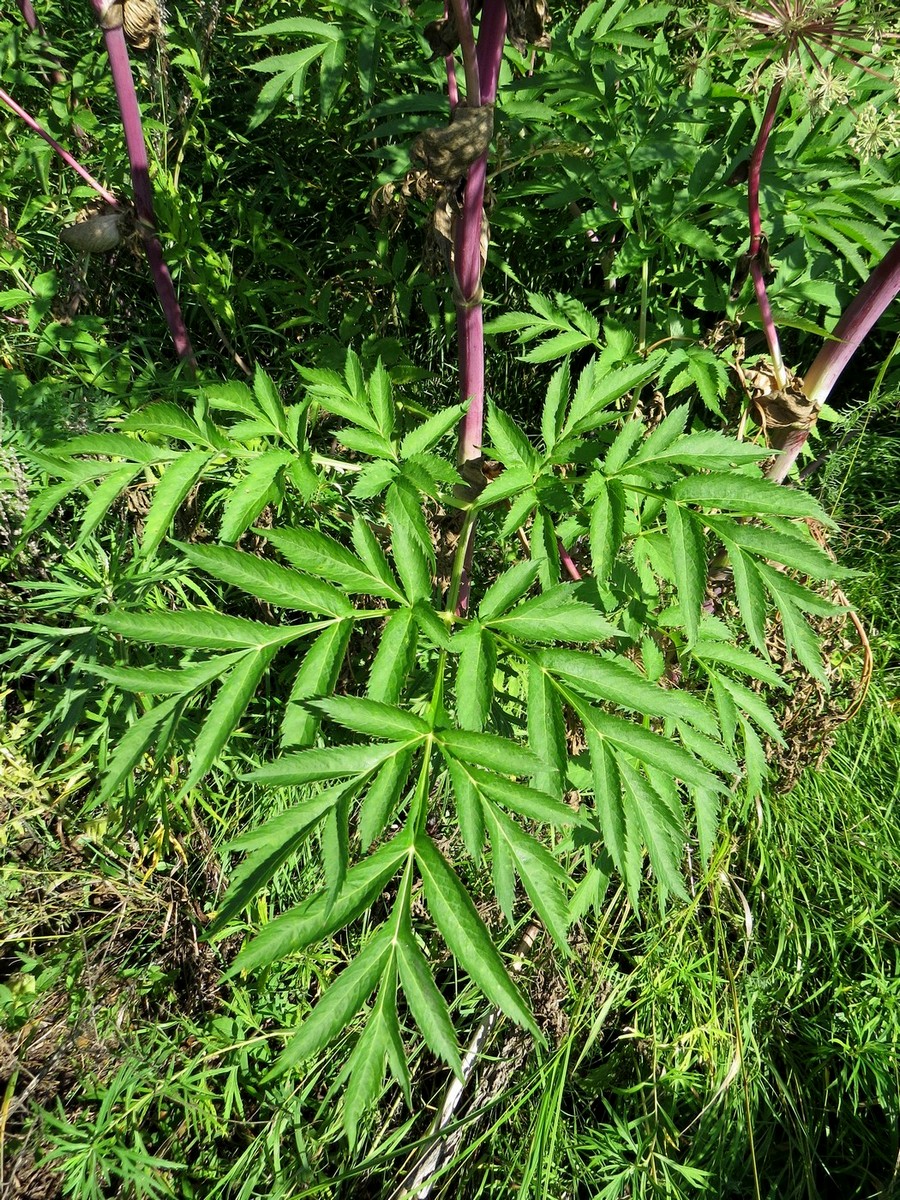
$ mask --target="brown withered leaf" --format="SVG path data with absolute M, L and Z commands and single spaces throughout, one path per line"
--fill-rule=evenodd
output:
M 435 59 L 453 54 L 459 44 L 460 40 L 454 17 L 452 14 L 431 22 L 423 30 L 424 36 L 432 50 Z
M 488 150 L 493 133 L 493 105 L 471 107 L 461 104 L 454 109 L 448 127 L 425 129 L 415 140 L 412 147 L 412 156 L 424 161 L 429 173 L 437 179 L 449 182 L 454 181 L 465 175 L 471 165 Z
M 426 267 L 431 274 L 438 274 L 444 269 L 453 272 L 455 257 L 454 245 L 457 216 L 462 205 L 456 187 L 445 187 L 436 195 L 435 206 L 427 225 L 424 258 Z M 492 191 L 488 186 L 485 193 L 485 204 L 482 216 L 480 243 L 482 271 L 486 265 L 490 231 L 487 213 L 493 201 Z
M 124 0 L 123 22 L 126 39 L 136 49 L 143 50 L 149 47 L 151 38 L 160 36 L 163 29 L 161 13 L 158 0 Z
M 507 36 L 512 45 L 522 54 L 529 45 L 539 49 L 549 49 L 551 44 L 550 36 L 546 31 L 548 23 L 548 8 L 546 0 L 506 0 L 508 20 Z
M 764 432 L 783 430 L 809 430 L 817 419 L 820 406 L 805 395 L 799 378 L 791 373 L 784 389 L 780 389 L 773 369 L 768 363 L 751 369 L 744 368 L 744 377 L 750 389 L 750 400 L 760 424 Z

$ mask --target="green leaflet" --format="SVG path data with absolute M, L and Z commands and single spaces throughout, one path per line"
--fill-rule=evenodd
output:
M 434 982 L 429 966 L 409 927 L 401 927 L 397 945 L 397 960 L 401 985 L 416 1023 L 430 1049 L 452 1068 L 456 1077 L 462 1079 L 462 1066 L 458 1051 L 456 1038 L 446 1001 Z
M 568 880 L 566 873 L 548 850 L 492 804 L 485 807 L 485 817 L 493 852 L 497 853 L 499 843 L 503 842 L 507 854 L 532 904 L 560 951 L 567 957 L 570 953 L 567 941 L 568 918 L 567 905 L 563 890 Z
M 585 823 L 582 815 L 576 810 L 545 792 L 513 781 L 502 775 L 490 774 L 472 766 L 466 769 L 478 788 L 488 797 L 530 820 L 542 822 L 557 826 L 579 825 Z
M 382 631 L 377 652 L 371 666 L 367 690 L 370 698 L 388 704 L 396 703 L 401 696 L 405 682 L 413 667 L 417 638 L 417 628 L 414 609 L 406 607 L 393 611 L 388 617 Z
M 300 570 L 337 583 L 351 593 L 369 594 L 402 603 L 404 598 L 395 584 L 383 578 L 381 572 L 375 572 L 362 561 L 335 540 L 315 530 L 300 528 L 260 530 L 281 552 L 292 565 Z
M 254 373 L 253 384 L 253 394 L 260 411 L 267 417 L 273 428 L 283 434 L 286 429 L 286 415 L 283 402 L 276 386 L 268 374 L 257 365 Z
M 628 853 L 628 837 L 620 777 L 615 754 L 610 746 L 587 726 L 586 733 L 592 773 L 594 794 L 594 807 L 605 845 L 615 867 L 622 875 L 630 895 L 637 894 L 640 884 L 640 862 L 637 875 L 630 869 L 630 857 Z
M 369 771 L 386 761 L 393 755 L 402 753 L 415 743 L 401 743 L 391 742 L 372 745 L 342 746 L 312 749 L 285 755 L 256 769 L 243 778 L 268 785 L 294 785 L 361 774 Z
M 183 798 L 203 777 L 210 768 L 232 733 L 255 692 L 258 684 L 276 652 L 277 647 L 269 646 L 255 648 L 246 652 L 231 669 L 221 685 L 204 723 L 195 741 L 188 776 L 178 793 L 177 799 Z
M 220 540 L 225 543 L 233 543 L 251 526 L 268 503 L 278 496 L 278 481 L 285 468 L 293 463 L 293 454 L 284 450 L 268 450 L 251 461 L 243 477 L 234 484 L 223 509 L 219 535 Z
M 450 772 L 456 786 L 457 780 L 464 780 L 466 786 L 473 788 L 482 799 L 490 799 L 529 819 L 547 823 L 556 826 L 580 825 L 586 823 L 581 814 L 575 809 L 546 793 L 511 780 L 505 776 L 487 772 L 475 766 L 455 760 L 449 760 Z
M 731 642 L 727 642 L 701 637 L 694 646 L 692 652 L 694 656 L 704 662 L 710 662 L 729 666 L 735 670 L 759 680 L 771 687 L 783 689 L 787 686 L 778 672 L 771 666 L 743 648 Z
M 466 762 L 508 775 L 532 775 L 541 769 L 541 761 L 527 748 L 515 742 L 495 735 L 459 730 L 443 729 L 435 732 L 435 738 L 443 753 Z
M 464 844 L 467 851 L 476 864 L 480 863 L 483 850 L 485 832 L 482 796 L 474 781 L 473 768 L 452 758 L 448 758 L 447 763 L 454 794 L 456 814 Z
M 608 579 L 624 537 L 625 497 L 622 485 L 616 480 L 607 481 L 600 475 L 600 484 L 591 509 L 589 525 L 589 537 L 592 563 L 596 579 L 602 584 Z
M 771 451 L 746 442 L 740 442 L 720 432 L 709 430 L 684 435 L 662 448 L 654 447 L 652 454 L 642 453 L 639 460 L 644 464 L 652 461 L 683 465 L 695 471 L 699 468 L 711 470 L 724 470 L 747 463 L 758 463 L 770 456 Z
M 622 755 L 629 755 L 645 764 L 656 768 L 692 786 L 724 791 L 724 785 L 691 754 L 672 740 L 624 719 L 608 715 L 581 701 L 575 701 L 576 710 L 586 729 L 607 742 L 620 762 Z
M 245 851 L 247 855 L 243 862 L 231 870 L 228 891 L 208 930 L 210 936 L 214 935 L 251 903 L 254 897 L 267 886 L 280 867 L 292 857 L 328 811 L 344 797 L 358 789 L 359 784 L 354 781 L 321 792 L 279 814 L 229 843 L 228 848 L 233 851 Z
M 354 520 L 351 532 L 351 539 L 365 570 L 369 573 L 369 577 L 387 589 L 386 593 L 376 590 L 370 586 L 365 589 L 373 595 L 382 595 L 399 603 L 403 603 L 403 595 L 397 581 L 392 572 L 386 556 L 377 538 L 367 523 L 357 516 Z
M 409 1093 L 409 1079 L 396 1010 L 396 948 L 382 968 L 382 977 L 377 997 L 370 1016 L 347 1063 L 349 1075 L 343 1101 L 343 1122 L 351 1151 L 355 1149 L 357 1125 L 365 1112 L 376 1100 L 382 1085 L 386 1060 L 391 1063 L 392 1072 L 398 1076 L 405 1093 Z
M 531 472 L 538 470 L 539 458 L 527 437 L 511 418 L 492 403 L 488 403 L 487 430 L 490 442 L 496 452 L 496 457 L 507 466 L 521 466 Z
M 194 611 L 134 613 L 114 610 L 98 619 L 100 625 L 130 640 L 156 645 L 214 650 L 230 650 L 282 646 L 325 627 L 331 623 L 324 621 L 296 626 L 278 627 L 210 611 Z
M 176 452 L 162 447 L 149 445 L 135 438 L 127 437 L 124 433 L 103 432 L 75 436 L 64 443 L 50 448 L 48 454 L 68 458 L 78 455 L 103 455 L 112 458 L 119 458 L 135 463 L 148 464 L 175 457 Z M 190 424 L 190 420 L 178 406 L 172 405 L 166 407 L 184 417 Z M 128 418 L 119 425 L 119 429 L 131 429 Z M 195 435 L 197 430 L 194 424 L 193 429 Z
M 428 906 L 437 927 L 451 951 L 487 998 L 509 1017 L 530 1032 L 540 1043 L 544 1040 L 521 994 L 510 978 L 484 924 L 479 916 L 469 895 L 450 865 L 427 836 L 416 841 L 416 856 Z
M 703 789 L 696 789 L 693 794 L 698 836 L 698 847 L 702 864 L 706 868 L 710 861 L 719 829 L 720 794 Z
M 684 722 L 675 722 L 674 727 L 684 747 L 702 761 L 724 776 L 735 778 L 739 773 L 739 767 L 734 757 L 725 747 L 720 739 L 708 737 Z
M 353 626 L 353 621 L 346 620 L 332 623 L 315 639 L 305 656 L 296 675 L 284 713 L 281 729 L 281 748 L 308 746 L 313 743 L 319 724 L 318 717 L 301 702 L 313 697 L 330 695 L 336 684 L 348 645 Z
M 491 841 L 491 872 L 493 887 L 502 911 L 509 925 L 514 928 L 516 921 L 516 873 L 513 859 L 507 840 L 495 836 Z
M 673 499 L 686 503 L 715 508 L 755 517 L 769 514 L 797 518 L 814 518 L 824 525 L 833 527 L 834 523 L 821 506 L 809 493 L 775 483 L 763 478 L 732 471 L 688 475 L 678 480 L 672 489 Z
M 396 457 L 395 447 L 391 441 L 378 433 L 374 433 L 356 428 L 345 428 L 337 431 L 335 436 L 340 443 L 347 448 L 374 458 L 393 461 Z
M 592 371 L 589 386 L 582 386 L 581 379 L 561 432 L 562 437 L 585 433 L 594 427 L 598 413 L 636 387 L 641 386 L 654 375 L 665 356 L 658 351 L 651 354 L 643 362 L 603 373 L 598 379 L 597 374 Z
M 542 409 L 541 424 L 541 431 L 547 453 L 552 452 L 561 429 L 565 411 L 569 401 L 571 385 L 569 359 L 567 358 L 551 377 Z
M 183 696 L 178 694 L 156 706 L 132 724 L 119 741 L 104 778 L 96 801 L 97 805 L 105 803 L 138 765 L 153 741 L 154 748 L 161 753 L 158 734 L 162 726 L 177 713 L 178 707 L 183 701 Z
M 383 924 L 379 929 L 327 990 L 280 1056 L 275 1065 L 263 1078 L 263 1083 L 279 1076 L 324 1049 L 333 1038 L 345 1028 L 374 989 L 393 953 L 393 943 L 389 927 Z
M 414 753 L 410 750 L 390 758 L 379 769 L 365 796 L 360 812 L 358 828 L 361 846 L 365 851 L 381 835 L 394 814 L 399 803 L 410 772 Z
M 753 646 L 768 659 L 765 632 L 765 624 L 768 608 L 765 591 L 758 565 L 751 556 L 735 546 L 731 546 L 730 559 L 736 595 L 742 620 Z
M 632 465 L 648 463 L 666 453 L 683 433 L 690 411 L 689 405 L 680 405 L 672 410 L 648 436 L 639 450 L 632 460 Z
M 572 584 L 560 584 L 531 599 L 526 600 L 504 614 L 493 618 L 490 622 L 491 627 L 507 634 L 534 642 L 568 641 L 573 642 L 601 642 L 611 638 L 624 636 L 622 631 L 608 621 L 598 610 L 574 597 Z
M 529 746 L 544 764 L 535 775 L 533 781 L 535 788 L 555 796 L 561 794 L 565 778 L 567 755 L 565 721 L 559 693 L 543 668 L 533 661 L 528 662 L 528 690 L 527 723 Z
M 347 696 L 336 696 L 329 698 L 310 702 L 312 707 L 328 716 L 331 720 L 348 729 L 367 736 L 383 739 L 421 739 L 429 733 L 431 728 L 428 723 L 418 716 L 390 705 L 364 698 Z
M 639 830 L 648 851 L 651 865 L 660 884 L 665 890 L 683 899 L 687 898 L 681 873 L 681 863 L 684 852 L 685 836 L 683 821 L 678 821 L 658 792 L 639 771 L 635 770 L 627 760 L 622 759 L 618 764 L 623 786 L 623 793 L 627 824 Z
M 770 559 L 797 570 L 817 580 L 841 578 L 847 573 L 836 564 L 816 545 L 809 538 L 801 535 L 800 526 L 795 536 L 776 529 L 737 523 L 726 518 L 708 516 L 705 521 L 728 546 L 735 545 L 763 559 Z
M 122 690 L 153 695 L 175 695 L 186 696 L 195 690 L 208 684 L 229 670 L 242 656 L 242 651 L 237 651 L 174 669 L 145 667 L 134 668 L 124 667 L 108 667 L 98 664 L 84 663 L 82 669 L 89 673 L 99 676 Z
M 692 513 L 675 503 L 666 503 L 666 509 L 668 533 L 672 552 L 675 579 L 682 619 L 689 644 L 693 644 L 698 637 L 701 607 L 704 598 L 707 573 L 707 565 L 702 522 Z
M 530 588 L 537 577 L 537 566 L 532 560 L 524 560 L 515 564 L 498 577 L 487 590 L 478 609 L 478 615 L 483 623 L 489 623 L 512 607 Z
M 536 501 L 536 494 L 533 489 L 533 474 L 524 467 L 514 467 L 504 471 L 487 485 L 477 498 L 476 504 L 479 509 L 488 507 L 514 496 L 525 496 L 528 507 L 524 509 L 525 516 Z M 508 532 L 507 525 L 513 530 L 525 520 L 520 509 L 514 507 L 515 516 L 512 525 L 509 524 L 513 513 L 505 520 L 503 529 Z
M 537 563 L 542 590 L 549 590 L 559 582 L 560 571 L 559 548 L 554 523 L 550 515 L 543 508 L 538 507 L 534 514 L 531 531 L 531 551 L 533 560 Z
M 204 546 L 176 543 L 184 556 L 192 563 L 222 581 L 279 607 L 342 618 L 353 614 L 353 607 L 342 593 L 328 584 L 252 554 L 221 546 Z
M 78 536 L 74 544 L 75 549 L 79 549 L 100 524 L 118 495 L 127 487 L 142 468 L 140 464 L 129 464 L 112 472 L 92 490 L 91 497 L 84 511 Z
M 193 450 L 182 454 L 168 465 L 154 488 L 153 501 L 145 519 L 141 547 L 142 555 L 149 556 L 154 554 L 164 539 L 181 505 L 213 458 L 212 453 L 202 450 Z
M 458 404 L 441 410 L 430 417 L 404 436 L 400 444 L 400 453 L 402 458 L 407 459 L 428 450 L 457 425 L 467 409 L 468 405 Z
M 413 608 L 413 613 L 416 624 L 425 637 L 436 647 L 442 649 L 448 649 L 450 645 L 450 636 L 448 626 L 426 600 L 416 602 Z
M 489 716 L 494 689 L 494 676 L 497 658 L 496 644 L 493 635 L 474 620 L 470 625 L 454 637 L 452 644 L 454 649 L 459 649 L 455 689 L 457 719 L 462 729 L 481 730 Z
M 159 402 L 147 406 L 139 411 L 126 417 L 119 425 L 119 429 L 144 433 L 149 433 L 182 441 L 194 445 L 205 441 L 203 434 L 196 421 L 179 404 Z M 157 447 L 146 447 L 155 451 Z M 118 435 L 104 435 L 109 438 Z M 122 438 L 123 442 L 132 440 Z
M 344 927 L 368 908 L 409 857 L 411 845 L 409 832 L 405 831 L 348 870 L 338 896 L 330 900 L 325 888 L 298 906 L 269 921 L 237 957 L 228 972 L 228 977 L 244 970 L 248 972 L 269 965 L 291 953 L 325 937 Z
M 565 681 L 587 697 L 602 699 L 634 712 L 661 717 L 675 716 L 687 721 L 713 736 L 717 734 L 715 719 L 709 709 L 696 697 L 652 683 L 623 660 L 575 651 L 550 649 L 539 651 L 533 655 L 534 661 L 548 673 Z
M 418 495 L 403 481 L 397 481 L 389 486 L 385 504 L 385 510 L 391 526 L 392 551 L 395 564 L 409 602 L 430 598 L 432 589 L 431 574 L 434 561 L 434 552 Z

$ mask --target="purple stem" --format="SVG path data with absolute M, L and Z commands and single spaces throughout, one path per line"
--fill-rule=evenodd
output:
M 779 78 L 772 88 L 748 167 L 748 214 L 750 234 L 749 252 L 751 261 L 750 269 L 774 372 L 779 388 L 784 389 L 787 382 L 776 329 L 767 294 L 762 266 L 760 259 L 764 244 L 760 205 L 760 187 L 762 166 L 767 146 L 774 124 L 783 84 Z
M 120 110 L 131 173 L 136 212 L 141 225 L 150 271 L 179 357 L 193 371 L 197 364 L 169 271 L 156 233 L 149 165 L 138 103 L 122 24 L 107 25 L 111 18 L 121 20 L 122 5 L 110 4 L 108 0 L 91 0 L 102 29 Z
M 467 98 L 470 103 L 477 105 L 480 91 L 479 72 L 479 65 L 473 29 L 469 0 L 450 0 L 460 41 L 460 46 L 465 74 Z
M 18 0 L 18 5 L 22 16 L 29 29 L 33 32 L 42 32 L 41 28 L 30 0 Z
M 582 578 L 582 574 L 569 553 L 566 549 L 561 540 L 558 540 L 558 548 L 560 559 L 568 574 L 571 580 L 579 582 Z
M 63 161 L 70 167 L 111 206 L 117 206 L 118 202 L 113 194 L 106 190 L 78 161 L 44 130 L 40 124 L 10 96 L 4 90 L 0 89 L 0 100 L 8 107 L 34 132 L 46 141 Z
M 484 351 L 483 318 L 480 291 L 482 269 L 481 252 L 481 235 L 487 167 L 487 152 L 469 168 L 464 193 L 462 212 L 457 223 L 455 241 L 455 267 L 457 291 L 461 301 L 457 305 L 459 336 L 460 397 L 470 405 L 460 428 L 459 460 L 462 464 L 479 462 L 483 437 L 484 403 Z M 477 50 L 480 103 L 491 104 L 495 101 L 506 30 L 507 13 L 504 0 L 484 0 Z
M 20 12 L 26 24 L 31 32 L 35 32 L 43 34 L 43 28 L 38 20 L 34 9 L 31 0 L 18 0 Z M 56 68 L 50 71 L 50 79 L 52 83 L 58 85 L 64 82 L 65 77 L 63 73 L 60 69 Z
M 804 392 L 808 399 L 818 407 L 825 403 L 843 371 L 863 340 L 900 291 L 900 240 L 873 271 L 840 319 L 833 332 L 836 340 L 829 340 L 820 350 L 804 380 Z M 783 482 L 809 435 L 808 428 L 782 431 L 779 448 L 781 452 L 767 473 L 774 482 Z

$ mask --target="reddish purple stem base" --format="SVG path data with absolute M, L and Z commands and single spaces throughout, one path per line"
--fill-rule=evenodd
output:
M 122 119 L 127 152 L 130 164 L 136 212 L 142 226 L 145 249 L 157 293 L 179 357 L 192 371 L 196 368 L 196 361 L 170 273 L 164 259 L 161 245 L 155 231 L 155 220 L 147 154 L 140 113 L 124 33 L 122 27 L 104 28 L 102 22 L 104 7 L 102 0 L 91 0 L 100 20 Z

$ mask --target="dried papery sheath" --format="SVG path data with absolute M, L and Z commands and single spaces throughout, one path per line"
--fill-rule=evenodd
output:
M 87 217 L 61 230 L 60 238 L 65 244 L 82 253 L 103 253 L 108 252 L 118 246 L 122 239 L 122 214 L 109 212 Z
M 163 28 L 160 7 L 156 0 L 124 0 L 124 32 L 129 43 L 136 49 L 143 50 L 149 47 L 151 39 L 160 36 Z
M 123 6 L 122 0 L 100 0 L 95 5 L 99 22 L 102 28 L 108 30 L 122 27 L 124 21 Z
M 424 160 L 429 173 L 436 179 L 450 181 L 461 178 L 473 163 L 488 150 L 493 132 L 493 105 L 470 107 L 461 104 L 453 111 L 449 127 L 425 129 L 413 143 L 412 156 Z

